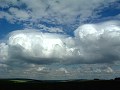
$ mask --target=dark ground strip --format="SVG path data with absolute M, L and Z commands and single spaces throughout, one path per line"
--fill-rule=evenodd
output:
M 27 82 L 15 82 L 8 80 L 0 80 L 0 90 L 61 90 L 65 89 L 65 90 L 69 89 L 70 90 L 70 89 L 75 90 L 120 90 L 120 80 L 92 80 L 78 81 L 80 80 L 74 81 L 67 81 L 63 82 L 57 81 L 59 82 L 45 81 L 36 81 L 32 80 Z

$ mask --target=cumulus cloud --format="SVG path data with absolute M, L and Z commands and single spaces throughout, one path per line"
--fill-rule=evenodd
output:
M 74 37 L 69 36 L 64 34 L 49 33 L 45 33 L 41 32 L 40 31 L 35 29 L 30 29 L 18 30 L 11 32 L 7 37 L 9 38 L 5 41 L 6 40 L 1 40 L 0 43 L 0 72 L 3 72 L 4 76 L 7 77 L 22 77 L 26 78 L 47 79 L 58 79 L 56 78 L 62 79 L 83 78 L 89 78 L 87 79 L 94 78 L 113 78 L 115 73 L 116 77 L 120 75 L 118 68 L 113 68 L 119 66 L 120 58 L 120 22 L 118 21 L 108 21 L 106 22 L 94 24 L 85 24 L 78 27 L 74 32 Z M 2 74 L 1 77 L 3 77 Z
M 26 62 L 32 63 L 43 64 L 57 63 L 64 64 L 71 64 L 90 63 L 112 63 L 116 61 L 119 61 L 120 57 L 120 52 L 119 54 L 120 46 L 120 29 L 119 22 L 117 21 L 111 21 L 102 23 L 94 24 L 88 24 L 82 25 L 75 30 L 75 37 L 70 37 L 70 36 L 52 33 L 43 33 L 38 31 L 40 30 L 29 29 L 14 31 L 9 34 L 9 38 L 7 42 L 8 43 L 1 43 L 0 46 L 0 55 L 1 59 L 5 60 L 9 59 L 10 60 L 16 61 L 14 60 L 22 60 Z
M 0 0 L 0 19 L 6 20 L 13 24 L 17 22 L 25 28 L 21 30 L 16 30 L 9 33 L 5 40 L 0 40 L 0 73 L 0 77 L 8 77 L 6 78 L 13 77 L 29 78 L 42 79 L 64 79 L 83 78 L 87 79 L 100 78 L 112 78 L 115 76 L 119 76 L 120 74 L 119 70 L 120 60 L 120 21 L 110 21 L 99 23 L 87 24 L 83 24 L 89 20 L 98 21 L 108 20 L 115 19 L 113 20 L 119 19 L 119 14 L 112 16 L 102 17 L 101 11 L 104 15 L 104 8 L 109 8 L 109 5 L 113 5 L 111 8 L 115 5 L 116 5 L 115 9 L 119 8 L 116 2 L 119 0 L 91 0 L 90 2 L 87 0 Z M 73 30 L 73 37 L 65 34 L 71 30 Z M 76 30 L 70 29 L 74 27 L 74 28 L 78 27 Z
M 33 64 L 27 64 L 27 66 L 21 67 L 13 66 L 0 65 L 1 69 L 0 68 L 0 72 L 3 72 L 1 73 L 5 75 L 3 76 L 4 75 L 0 75 L 0 76 L 5 78 L 6 77 L 13 78 L 17 77 L 24 78 L 30 78 L 43 80 L 48 79 L 46 80 L 58 79 L 56 80 L 61 79 L 79 79 L 77 78 L 82 79 L 92 79 L 96 78 L 103 79 L 108 79 L 116 77 L 114 76 L 119 76 L 120 72 L 118 72 L 118 68 L 116 71 L 112 66 L 108 66 L 104 64 L 89 64 L 91 65 L 85 64 L 69 66 L 58 66 L 60 65 L 55 66 L 51 65 L 52 66 L 45 66 Z M 4 68 L 2 67 L 4 66 Z
M 115 60 L 119 60 L 119 36 L 120 30 L 119 23 L 115 24 L 117 23 L 113 21 L 110 22 L 102 23 L 96 25 L 94 24 L 89 24 L 80 26 L 75 32 L 75 35 L 79 38 L 80 42 L 77 44 L 80 45 L 85 48 L 82 48 L 85 56 L 85 58 L 90 60 L 90 59 L 94 61 L 94 60 L 98 60 L 99 62 L 99 60 L 103 62 L 111 62 Z

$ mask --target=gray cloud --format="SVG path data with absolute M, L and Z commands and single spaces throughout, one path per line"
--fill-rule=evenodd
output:
M 6 77 L 13 78 L 17 77 L 22 78 L 30 78 L 43 80 L 46 79 L 48 80 L 53 79 L 79 79 L 77 78 L 82 79 L 92 79 L 96 78 L 103 79 L 108 79 L 116 77 L 114 76 L 119 76 L 120 74 L 120 72 L 118 72 L 119 69 L 116 70 L 112 67 L 114 66 L 110 66 L 105 64 L 89 64 L 91 65 L 86 64 L 71 66 L 59 66 L 57 65 L 53 67 L 53 65 L 49 66 L 50 65 L 45 66 L 33 64 L 27 64 L 23 67 L 22 65 L 22 67 L 12 66 L 8 66 L 6 70 L 6 67 L 2 68 L 4 67 L 0 65 L 1 69 L 0 68 L 0 72 L 2 72 L 2 76 L 1 74 L 0 76 L 5 78 Z M 4 77 L 3 75 L 4 73 Z
M 66 35 L 63 29 L 59 27 L 47 27 L 47 25 L 42 25 L 40 21 L 52 24 L 60 24 L 64 25 L 68 24 L 71 25 L 77 22 L 81 23 L 90 19 L 96 19 L 101 16 L 99 14 L 104 8 L 109 6 L 109 4 L 119 0 L 91 0 L 90 2 L 87 0 L 29 0 L 0 0 L 0 8 L 4 10 L 0 12 L 0 19 L 6 18 L 5 19 L 12 23 L 18 22 L 22 22 L 26 28 L 22 30 L 17 30 L 10 33 L 6 38 L 6 40 L 0 40 L 0 77 L 3 78 L 16 78 L 14 77 L 41 79 L 73 79 L 77 78 L 88 79 L 98 78 L 105 79 L 113 78 L 119 76 L 120 76 L 120 36 L 120 21 L 109 21 L 100 23 L 92 24 L 84 24 L 79 26 L 74 32 L 74 37 Z M 115 16 L 107 17 L 101 20 L 109 20 L 119 18 L 119 14 Z M 49 33 L 42 33 L 44 32 L 51 32 Z M 55 34 L 57 33 L 63 33 L 61 34 Z M 38 29 L 33 29 L 37 27 Z M 118 8 L 120 7 L 115 7 Z
M 2 60 L 0 61 L 15 60 L 22 60 L 26 62 L 40 64 L 49 64 L 54 63 L 65 64 L 69 64 L 92 63 L 112 63 L 116 61 L 119 61 L 120 57 L 120 52 L 119 54 L 120 46 L 120 31 L 119 22 L 117 21 L 109 21 L 107 22 L 95 24 L 88 24 L 82 25 L 75 30 L 75 37 L 71 37 L 66 35 L 62 35 L 53 33 L 42 33 L 37 30 L 31 29 L 30 31 L 29 29 L 14 31 L 9 34 L 9 38 L 7 42 L 8 43 L 1 43 L 0 46 L 0 56 Z
M 87 0 L 59 0 L 61 1 L 55 0 L 36 0 L 32 1 L 28 0 L 3 0 L 1 1 L 0 2 L 0 7 L 4 9 L 5 8 L 9 8 L 7 12 L 1 11 L 0 14 L 1 14 L 0 18 L 4 18 L 4 17 L 11 22 L 20 21 L 28 21 L 33 22 L 39 24 L 36 22 L 43 21 L 51 23 L 65 24 L 71 23 L 69 24 L 76 22 L 76 20 L 78 20 L 77 16 L 78 18 L 80 15 L 79 22 L 83 22 L 87 20 L 89 20 L 89 18 L 96 18 L 100 16 L 97 13 L 101 11 L 101 6 L 104 7 L 108 7 L 109 4 L 113 2 L 115 2 L 118 0 L 91 0 L 91 2 L 90 2 Z M 15 6 L 19 7 L 19 9 L 14 7 Z M 23 6 L 25 7 L 23 11 L 22 5 Z M 29 17 L 29 21 L 28 19 Z
M 74 33 L 74 37 L 69 36 L 67 35 L 51 33 L 45 33 L 39 32 L 39 30 L 34 29 L 30 29 L 18 30 L 11 32 L 7 37 L 9 38 L 5 41 L 6 40 L 1 40 L 0 45 L 0 71 L 2 74 L 0 77 L 8 78 L 11 77 L 31 78 L 38 79 L 63 79 L 84 78 L 89 79 L 98 78 L 102 78 L 100 79 L 107 78 L 105 79 L 113 78 L 120 75 L 119 69 L 120 61 L 120 25 L 119 27 L 120 23 L 119 21 L 108 21 L 106 22 L 94 24 L 86 24 L 82 25 L 76 29 Z

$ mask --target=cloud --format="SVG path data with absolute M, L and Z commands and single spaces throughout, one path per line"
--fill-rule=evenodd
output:
M 63 30 L 63 29 L 55 27 L 48 27 L 44 25 L 40 24 L 36 24 L 38 25 L 33 25 L 38 28 L 40 29 L 38 30 L 41 30 L 43 32 L 56 33 L 66 34 L 65 33 Z M 29 27 L 29 26 L 28 25 L 28 27 Z
M 5 8 L 7 8 L 5 12 L 10 12 L 7 14 L 11 15 L 14 20 L 19 21 L 17 20 L 24 21 L 22 20 L 27 21 L 30 16 L 29 22 L 40 23 L 38 22 L 42 21 L 55 24 L 72 24 L 76 22 L 78 20 L 79 22 L 83 22 L 89 20 L 89 18 L 95 18 L 99 17 L 98 12 L 100 12 L 103 7 L 108 7 L 110 3 L 113 3 L 117 1 L 118 0 L 111 0 L 107 1 L 103 0 L 91 0 L 91 2 L 90 2 L 87 0 L 59 0 L 61 1 L 55 0 L 36 0 L 32 1 L 28 0 L 3 0 L 5 1 L 0 1 L 0 7 L 4 9 Z
M 104 9 L 109 7 L 109 6 L 114 4 L 116 5 L 115 9 L 119 8 L 116 2 L 119 0 L 91 0 L 90 2 L 87 0 L 0 0 L 0 19 L 7 19 L 10 23 L 14 23 L 19 22 L 19 24 L 24 25 L 25 28 L 21 30 L 16 30 L 11 32 L 6 38 L 8 40 L 0 40 L 0 73 L 0 77 L 7 78 L 12 78 L 19 77 L 23 78 L 46 79 L 73 79 L 77 78 L 88 79 L 99 78 L 103 79 L 113 78 L 120 75 L 119 69 L 120 61 L 120 21 L 111 21 L 103 22 L 103 20 L 119 19 L 120 14 L 113 16 L 102 17 L 102 12 L 104 15 Z M 73 36 L 66 35 L 66 31 L 72 30 L 71 27 L 76 28 L 80 23 L 80 26 L 75 30 L 73 30 Z M 90 20 L 101 21 L 101 23 L 85 24 L 83 23 Z M 67 30 L 64 29 L 67 27 Z
M 30 29 L 18 30 L 11 32 L 7 37 L 9 38 L 5 41 L 6 40 L 1 40 L 0 45 L 0 71 L 4 74 L 0 76 L 3 77 L 15 77 L 41 79 L 63 79 L 84 78 L 90 79 L 97 78 L 101 78 L 101 79 L 105 78 L 109 79 L 110 78 L 114 78 L 114 75 L 118 76 L 120 75 L 119 71 L 120 53 L 120 22 L 118 21 L 107 21 L 107 22 L 92 24 L 84 24 L 78 27 L 74 32 L 74 37 L 69 36 L 64 34 L 49 33 L 45 33 L 41 32 L 40 31 L 35 29 Z
M 18 8 L 10 8 L 9 11 L 16 21 L 17 20 L 21 20 L 19 21 L 24 20 L 28 20 L 30 16 L 29 15 L 26 11 L 17 9 Z
M 90 60 L 90 59 L 94 61 L 94 60 L 100 62 L 98 61 L 103 62 L 111 62 L 115 60 L 119 60 L 119 43 L 120 45 L 119 40 L 120 40 L 119 38 L 120 30 L 119 23 L 114 21 L 109 21 L 111 22 L 100 23 L 96 25 L 94 24 L 89 24 L 80 26 L 75 32 L 76 37 L 81 41 L 76 44 L 81 45 L 83 52 L 84 53 L 83 56 L 85 56 L 85 59 Z
M 64 44 L 61 39 L 65 37 L 56 34 L 42 33 L 37 31 L 31 30 L 33 31 L 27 30 L 23 30 L 21 31 L 16 31 L 11 33 L 10 36 L 8 43 L 9 47 L 9 50 L 8 50 L 10 54 L 9 53 L 9 57 L 17 59 L 21 58 L 22 59 L 28 60 L 34 62 L 48 63 L 51 62 L 56 61 L 57 57 L 59 60 L 59 58 L 63 58 L 64 56 L 64 54 L 62 53 L 65 49 Z
M 38 31 L 40 30 L 33 29 L 29 29 L 14 31 L 9 34 L 9 38 L 6 44 L 4 42 L 0 44 L 0 55 L 1 59 L 6 60 L 4 61 L 8 60 L 6 59 L 14 61 L 17 60 L 17 61 L 22 60 L 29 63 L 44 64 L 58 63 L 61 64 L 70 64 L 93 63 L 112 63 L 120 60 L 120 52 L 119 54 L 120 46 L 120 32 L 119 21 L 109 21 L 107 22 L 95 24 L 88 24 L 82 25 L 75 30 L 75 37 L 72 37 L 67 35 L 51 33 L 43 33 Z
M 48 80 L 54 80 L 58 79 L 62 80 L 67 79 L 92 79 L 96 78 L 103 79 L 109 79 L 113 78 L 117 76 L 119 76 L 120 73 L 111 66 L 110 66 L 103 64 L 89 64 L 91 65 L 86 64 L 71 66 L 57 66 L 59 65 L 55 66 L 51 65 L 52 66 L 45 66 L 33 64 L 27 64 L 26 67 L 20 66 L 22 67 L 13 66 L 0 65 L 1 69 L 0 67 L 0 72 L 3 72 L 1 73 L 5 75 L 3 76 L 4 75 L 0 75 L 0 76 L 5 78 L 6 77 L 13 78 L 17 77 L 16 78 L 20 77 L 18 78 L 29 78 L 33 79 Z M 4 66 L 4 68 L 2 67 Z
M 5 62 L 3 61 L 7 60 L 8 54 L 8 50 L 7 52 L 8 48 L 8 47 L 9 46 L 4 43 L 0 43 L 0 62 Z

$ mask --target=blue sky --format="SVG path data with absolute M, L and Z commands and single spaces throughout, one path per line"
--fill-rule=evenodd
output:
M 57 20 L 54 21 L 58 23 L 53 23 L 46 21 L 40 19 L 36 22 L 43 25 L 44 25 L 48 27 L 55 27 L 62 28 L 65 32 L 67 34 L 73 35 L 73 31 L 77 28 L 82 24 L 87 23 L 102 22 L 108 20 L 119 20 L 120 18 L 118 17 L 114 17 L 118 15 L 119 15 L 120 11 L 119 8 L 120 10 L 119 3 L 120 3 L 119 0 L 118 1 L 112 2 L 110 2 L 107 6 L 103 5 L 102 7 L 102 4 L 99 8 L 95 8 L 95 11 L 97 11 L 96 16 L 97 16 L 96 18 L 88 16 L 89 17 L 91 18 L 88 18 L 83 21 L 79 20 L 81 19 L 80 15 L 81 13 L 77 15 L 77 13 L 75 17 L 72 17 L 76 20 L 72 23 L 63 23 L 57 22 Z M 3 15 L 3 16 L 0 20 L 0 28 L 2 29 L 0 34 L 0 38 L 2 38 L 7 34 L 11 32 L 11 31 L 18 30 L 25 28 L 27 27 L 23 24 L 28 24 L 29 26 L 29 23 L 35 23 L 33 20 L 32 22 L 29 20 L 22 21 L 20 20 L 17 21 L 17 17 L 14 21 L 15 22 L 12 22 L 6 19 L 7 17 Z M 26 8 L 27 6 L 23 4 L 18 6 L 16 5 L 12 5 L 12 4 L 8 7 L 0 7 L 0 11 L 3 12 L 4 12 L 8 13 L 10 8 L 15 8 L 24 10 L 25 6 Z M 31 28 L 38 28 L 38 29 L 40 28 L 34 25 L 32 25 Z M 0 1 L 6 4 L 8 2 L 6 1 Z M 14 16 L 14 14 L 13 16 L 12 18 L 15 19 L 13 18 Z M 49 17 L 48 19 L 50 19 Z
M 0 70 L 3 74 L 0 77 L 18 77 L 15 75 L 19 74 L 18 78 L 19 77 L 31 78 L 44 79 L 61 79 L 82 78 L 86 78 L 90 79 L 95 78 L 107 78 L 107 74 L 109 77 L 108 78 L 112 78 L 118 75 L 119 77 L 119 73 L 120 67 L 119 69 L 120 58 L 119 53 L 120 45 L 119 41 L 120 41 L 119 37 L 120 33 L 120 0 L 91 0 L 89 3 L 89 0 L 30 0 L 0 0 L 0 65 L 1 69 Z M 7 71 L 1 71 L 6 69 L 7 67 Z M 21 73 L 17 72 L 19 69 Z M 28 75 L 32 72 L 31 76 Z M 65 78 L 67 74 L 68 78 Z M 79 74 L 82 72 L 84 74 Z

